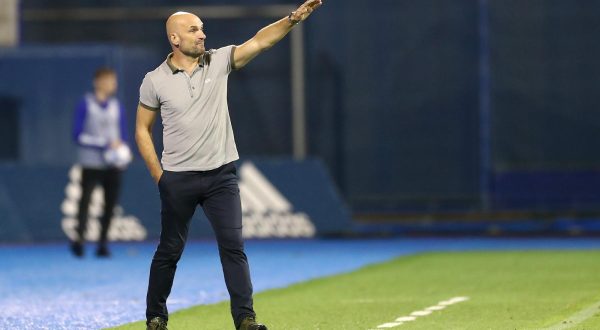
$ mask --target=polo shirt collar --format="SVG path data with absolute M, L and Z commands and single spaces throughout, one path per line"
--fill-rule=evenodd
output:
M 166 62 L 169 68 L 173 74 L 175 74 L 180 71 L 183 72 L 184 70 L 175 66 L 172 62 L 172 60 L 173 52 L 169 53 L 166 59 Z M 203 67 L 204 66 L 205 58 L 204 54 L 198 58 L 198 63 L 199 67 Z

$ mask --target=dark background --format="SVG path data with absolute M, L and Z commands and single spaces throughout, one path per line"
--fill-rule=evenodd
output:
M 417 214 L 482 213 L 517 211 L 580 214 L 600 211 L 600 122 L 598 85 L 600 74 L 600 2 L 588 0 L 424 0 L 420 1 L 392 0 L 364 1 L 328 1 L 304 24 L 307 92 L 308 156 L 322 159 L 354 214 L 360 216 Z M 98 64 L 114 65 L 120 73 L 120 95 L 128 110 L 132 136 L 139 86 L 145 73 L 159 65 L 169 51 L 163 20 L 45 21 L 27 19 L 28 10 L 87 7 L 95 8 L 130 7 L 132 11 L 149 6 L 224 5 L 223 1 L 51 1 L 31 0 L 22 3 L 21 46 L 0 51 L 0 156 L 8 163 L 49 166 L 71 164 L 75 158 L 70 137 L 72 110 L 84 91 L 90 90 L 90 76 Z M 229 102 L 238 148 L 242 156 L 291 157 L 290 40 L 285 40 L 230 77 Z M 243 42 L 272 19 L 204 19 L 210 49 Z M 291 4 L 280 0 L 227 1 L 233 5 Z

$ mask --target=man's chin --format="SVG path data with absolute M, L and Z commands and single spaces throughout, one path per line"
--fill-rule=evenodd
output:
M 187 56 L 195 58 L 199 58 L 204 52 L 204 48 L 200 49 L 191 51 L 182 51 L 183 54 Z

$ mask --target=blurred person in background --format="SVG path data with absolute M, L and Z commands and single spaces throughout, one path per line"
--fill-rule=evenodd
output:
M 102 186 L 104 193 L 104 204 L 103 211 L 100 221 L 100 232 L 96 253 L 97 257 L 110 257 L 110 252 L 107 245 L 107 237 L 114 209 L 117 203 L 121 182 L 121 176 L 122 172 L 131 159 L 131 153 L 127 143 L 127 137 L 126 118 L 124 108 L 115 96 L 118 86 L 116 72 L 110 68 L 103 67 L 96 70 L 93 80 L 93 93 L 87 93 L 76 107 L 73 131 L 73 137 L 78 147 L 78 165 L 82 167 L 81 184 L 81 197 L 79 203 L 78 214 L 77 239 L 71 242 L 71 251 L 76 256 L 81 258 L 84 254 L 85 235 L 87 227 L 89 206 L 93 190 L 98 185 Z
M 312 11 L 321 5 L 321 0 L 308 0 L 295 11 L 258 31 L 255 36 L 239 46 L 232 45 L 206 51 L 204 43 L 206 38 L 203 22 L 194 14 L 179 12 L 170 16 L 165 24 L 172 51 L 163 63 L 146 75 L 140 88 L 140 101 L 137 112 L 136 139 L 140 152 L 159 190 L 161 201 L 161 232 L 158 246 L 151 263 L 147 299 L 147 330 L 166 330 L 168 320 L 167 299 L 171 291 L 177 265 L 185 246 L 190 221 L 198 204 L 202 207 L 215 232 L 226 285 L 230 296 L 231 315 L 237 330 L 267 330 L 266 326 L 256 322 L 252 296 L 253 292 L 248 262 L 242 236 L 242 214 L 235 161 L 239 158 L 235 143 L 227 105 L 227 79 L 232 70 L 241 69 L 257 55 L 273 46 L 292 30 L 295 25 L 308 18 Z M 152 138 L 152 127 L 159 113 L 162 119 L 164 149 L 159 163 Z

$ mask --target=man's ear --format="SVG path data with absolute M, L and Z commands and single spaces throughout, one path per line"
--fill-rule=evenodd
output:
M 179 36 L 175 33 L 171 33 L 169 36 L 169 38 L 171 42 L 175 47 L 179 47 L 180 41 Z

